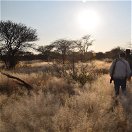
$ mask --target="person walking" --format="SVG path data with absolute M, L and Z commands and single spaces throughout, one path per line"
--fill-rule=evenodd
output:
M 131 75 L 132 77 L 132 56 L 130 52 L 131 52 L 130 49 L 126 49 L 126 57 L 125 58 L 128 62 L 130 66 L 131 71 Z M 131 79 L 131 77 L 129 78 Z
M 126 86 L 127 80 L 130 76 L 131 72 L 129 64 L 125 59 L 125 54 L 126 53 L 122 52 L 119 54 L 119 58 L 115 59 L 112 63 L 109 70 L 111 78 L 110 83 L 113 81 L 114 81 L 115 94 L 116 98 L 119 94 L 120 88 L 120 86 L 122 90 L 122 94 L 125 95 L 126 95 Z

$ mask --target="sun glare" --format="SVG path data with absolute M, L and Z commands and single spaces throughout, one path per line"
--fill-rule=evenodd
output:
M 79 20 L 77 20 L 79 24 L 80 28 L 86 31 L 93 31 L 94 30 L 99 26 L 100 20 L 99 14 L 94 10 L 88 9 L 90 10 L 83 10 L 78 13 L 78 18 L 77 19 Z

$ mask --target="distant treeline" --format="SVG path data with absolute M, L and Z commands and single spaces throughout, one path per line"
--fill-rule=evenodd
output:
M 105 53 L 101 52 L 96 53 L 92 51 L 89 51 L 89 47 L 92 46 L 95 40 L 88 34 L 76 40 L 63 39 L 59 39 L 54 41 L 48 45 L 44 45 L 40 46 L 34 43 L 33 42 L 38 40 L 38 36 L 36 31 L 37 30 L 20 23 L 16 23 L 9 20 L 10 21 L 0 21 L 0 58 L 5 64 L 6 68 L 10 69 L 15 68 L 16 64 L 20 61 L 41 60 L 46 61 L 50 61 L 57 60 L 63 64 L 67 61 L 71 61 L 72 63 L 80 61 L 85 62 L 89 60 L 96 59 L 106 59 L 104 58 L 112 59 L 116 58 L 122 49 L 119 47 L 115 48 L 110 51 L 106 52 Z M 32 50 L 31 49 L 36 51 L 32 52 L 28 52 Z M 37 52 L 39 54 L 33 54 Z
M 97 52 L 97 53 L 90 51 L 86 53 L 85 54 L 85 55 L 80 54 L 80 52 L 76 52 L 69 54 L 67 54 L 65 59 L 69 61 L 72 61 L 74 57 L 74 61 L 82 61 L 84 62 L 90 60 L 96 59 L 100 60 L 108 58 L 109 59 L 115 59 L 121 51 L 122 51 L 124 50 L 119 47 L 116 48 L 115 48 L 109 51 L 104 53 L 102 52 Z M 62 55 L 60 53 L 52 51 L 48 52 L 44 52 L 43 54 L 35 54 L 31 52 L 23 52 L 19 53 L 17 57 L 19 61 L 25 61 L 40 60 L 47 61 L 60 60 L 62 59 Z M 4 58 L 7 56 L 3 56 L 0 58 Z

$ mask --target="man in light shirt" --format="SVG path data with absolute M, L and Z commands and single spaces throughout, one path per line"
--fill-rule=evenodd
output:
M 120 52 L 119 58 L 115 59 L 110 67 L 110 71 L 111 81 L 113 80 L 114 82 L 115 94 L 116 98 L 119 94 L 120 87 L 121 87 L 123 95 L 126 95 L 126 83 L 128 78 L 130 77 L 131 73 L 130 67 L 129 64 L 125 59 L 125 54 L 123 51 L 121 54 Z

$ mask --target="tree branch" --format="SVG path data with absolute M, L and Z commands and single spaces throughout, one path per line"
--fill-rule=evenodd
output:
M 32 90 L 34 88 L 29 84 L 24 81 L 21 79 L 17 77 L 10 75 L 11 74 L 3 73 L 3 72 L 0 72 L 3 75 L 7 76 L 8 78 L 11 78 L 16 80 L 20 82 L 17 84 L 25 86 L 27 88 L 27 90 Z M 20 83 L 21 82 L 21 83 Z

